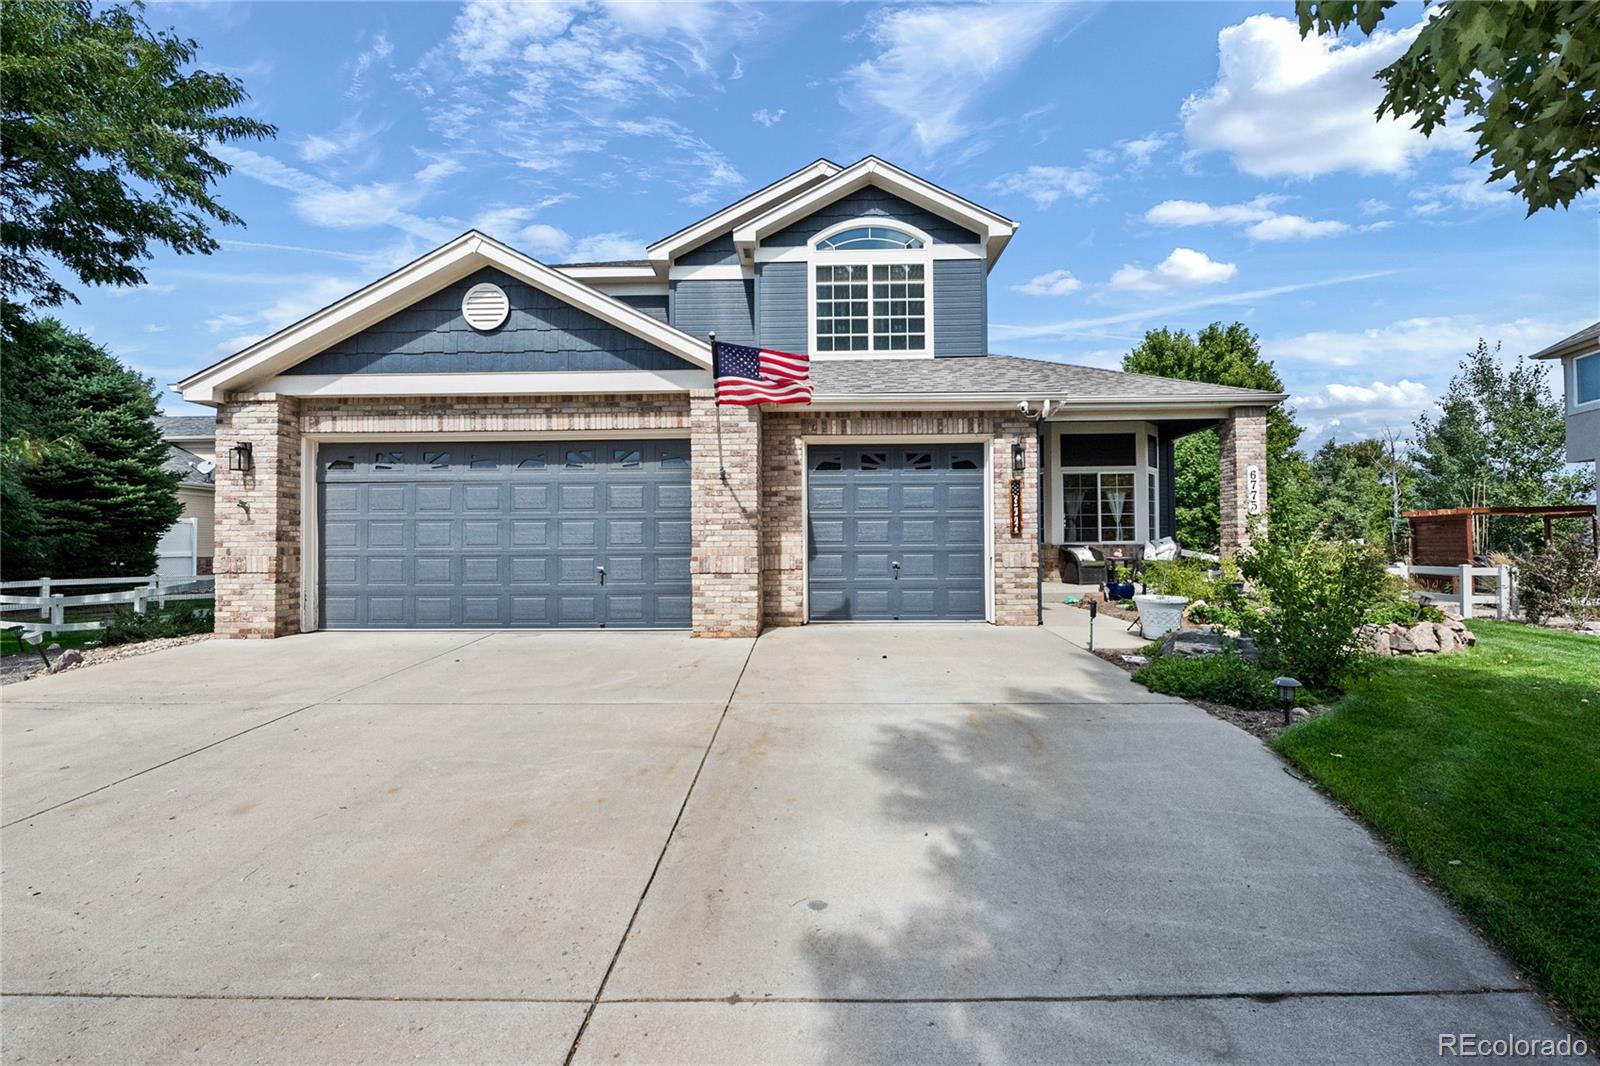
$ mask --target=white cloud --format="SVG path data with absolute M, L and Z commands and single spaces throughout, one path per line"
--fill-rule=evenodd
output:
M 763 108 L 752 113 L 752 119 L 766 128 L 770 128 L 782 120 L 786 112 L 781 108 L 774 110 Z
M 1165 144 L 1167 137 L 1160 135 L 1151 135 L 1147 137 L 1125 140 L 1117 142 L 1117 147 L 1121 149 L 1123 153 L 1132 159 L 1135 167 L 1145 165 L 1159 148 Z
M 847 107 L 883 111 L 923 153 L 932 153 L 970 133 L 969 107 L 992 83 L 1014 72 L 1019 62 L 1057 26 L 1070 9 L 1063 4 L 1039 3 L 1035 4 L 949 4 L 878 10 L 869 17 L 866 31 L 879 53 L 848 70 L 840 101 Z
M 435 243 L 454 235 L 452 230 L 440 221 L 422 217 L 413 212 L 441 180 L 461 169 L 454 160 L 437 161 L 424 166 L 407 181 L 378 182 L 352 186 L 340 186 L 287 165 L 261 153 L 234 145 L 217 145 L 211 150 L 241 173 L 270 186 L 290 192 L 292 208 L 306 221 L 331 229 L 356 229 L 387 225 Z
M 1466 166 L 1453 169 L 1451 181 L 1424 186 L 1413 190 L 1410 195 L 1415 202 L 1411 208 L 1411 214 L 1423 216 L 1438 214 L 1452 208 L 1476 209 L 1515 206 L 1519 201 L 1511 191 L 1509 179 L 1491 184 L 1486 183 L 1482 172 Z
M 1387 202 L 1373 198 L 1362 199 L 1359 205 L 1361 211 L 1364 216 L 1373 217 L 1385 214 L 1390 210 L 1390 206 Z
M 343 120 L 338 126 L 324 134 L 309 134 L 300 141 L 296 152 L 306 162 L 317 163 L 348 156 L 370 145 L 374 137 L 383 130 L 381 126 L 367 126 L 362 124 L 357 116 Z
M 1040 209 L 1049 207 L 1065 196 L 1084 199 L 1093 195 L 1101 180 L 1096 172 L 1088 168 L 1032 165 L 1021 171 L 1004 175 L 989 184 L 988 188 L 1002 193 L 1027 195 Z
M 1110 288 L 1137 291 L 1160 291 L 1171 288 L 1223 283 L 1238 273 L 1236 264 L 1216 262 L 1202 252 L 1181 247 L 1175 249 L 1164 261 L 1149 269 L 1126 265 L 1117 271 L 1109 281 Z
M 369 48 L 358 55 L 353 65 L 351 79 L 345 94 L 347 98 L 355 98 L 361 96 L 365 88 L 366 76 L 375 64 L 388 62 L 393 52 L 393 45 L 382 32 L 375 35 Z
M 1349 441 L 1380 436 L 1386 427 L 1404 433 L 1416 416 L 1431 404 L 1432 392 L 1425 383 L 1403 378 L 1392 383 L 1375 380 L 1367 384 L 1331 383 L 1309 392 L 1295 393 L 1291 401 L 1297 417 L 1308 433 L 1307 446 L 1313 446 L 1325 437 L 1336 436 Z
M 536 222 L 524 228 L 518 235 L 518 246 L 533 256 L 547 261 L 590 262 L 636 259 L 643 256 L 644 242 L 621 233 L 609 232 L 592 234 L 576 238 L 556 226 Z
M 1525 318 L 1496 320 L 1472 315 L 1413 317 L 1366 330 L 1326 330 L 1263 340 L 1263 354 L 1281 365 L 1297 362 L 1333 367 L 1404 367 L 1420 377 L 1430 368 L 1448 376 L 1465 353 L 1473 348 L 1479 338 L 1503 342 L 1507 356 L 1530 353 L 1576 331 L 1586 323 L 1577 320 Z
M 518 167 L 541 174 L 567 170 L 588 156 L 599 160 L 585 175 L 613 188 L 630 178 L 654 194 L 675 183 L 695 198 L 715 199 L 746 183 L 725 155 L 678 122 L 651 116 L 724 80 L 722 56 L 757 30 L 766 16 L 752 5 L 697 2 L 651 3 L 517 2 L 513 0 L 469 0 L 456 15 L 449 38 L 402 79 L 421 101 L 433 128 L 443 139 L 500 155 Z
M 1083 283 L 1069 271 L 1064 269 L 1058 269 L 1038 275 L 1023 284 L 1012 286 L 1014 291 L 1036 296 L 1057 296 L 1066 295 L 1079 290 Z
M 1353 43 L 1314 34 L 1302 39 L 1294 20 L 1258 14 L 1219 32 L 1219 73 L 1216 82 L 1202 93 L 1190 96 L 1181 109 L 1187 141 L 1194 151 L 1226 151 L 1240 170 L 1259 177 L 1310 177 L 1346 169 L 1366 173 L 1405 173 L 1419 157 L 1435 150 L 1457 148 L 1471 142 L 1465 131 L 1441 130 L 1428 139 L 1412 128 L 1410 119 L 1373 119 L 1382 91 L 1372 75 L 1406 51 L 1422 23 L 1391 32 L 1380 30 L 1365 40 Z
M 1275 205 L 1284 201 L 1285 197 L 1274 195 L 1261 195 L 1246 203 L 1215 205 L 1204 202 L 1184 200 L 1168 200 L 1154 206 L 1145 213 L 1145 220 L 1153 224 L 1181 227 L 1224 223 L 1239 224 L 1264 221 L 1276 217 Z
M 1242 225 L 1245 234 L 1253 241 L 1279 241 L 1322 237 L 1347 232 L 1352 228 L 1342 221 L 1308 219 L 1302 216 L 1277 212 L 1275 206 L 1287 198 L 1275 195 L 1262 195 L 1244 203 L 1214 205 L 1202 201 L 1171 200 L 1155 205 L 1146 212 L 1145 219 L 1150 224 L 1179 227 L 1222 224 Z
M 1312 220 L 1296 215 L 1283 214 L 1249 225 L 1244 231 L 1250 239 L 1262 241 L 1277 241 L 1316 238 L 1349 232 L 1350 226 L 1344 222 L 1332 220 Z
M 1091 334 L 1108 326 L 1161 321 L 1182 313 L 1218 306 L 1248 304 L 1286 294 L 1390 276 L 1398 272 L 1394 269 L 1337 276 L 1323 279 L 1222 294 L 1153 307 L 1144 307 L 1097 317 L 1072 319 L 1041 323 L 996 323 L 991 330 L 993 337 L 1002 340 L 1026 341 L 1051 338 L 1055 339 Z

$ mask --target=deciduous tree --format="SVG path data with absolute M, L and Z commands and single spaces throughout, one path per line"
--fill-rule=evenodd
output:
M 1425 23 L 1405 54 L 1375 75 L 1385 87 L 1376 117 L 1411 118 L 1425 136 L 1459 119 L 1458 109 L 1469 116 L 1480 147 L 1475 158 L 1490 158 L 1489 181 L 1511 178 L 1513 190 L 1526 202 L 1529 214 L 1546 207 L 1565 206 L 1600 179 L 1600 4 L 1592 0 L 1444 0 L 1429 7 Z M 1297 0 L 1300 33 L 1336 34 L 1353 23 L 1364 33 L 1372 34 L 1395 0 Z
M 218 247 L 209 225 L 242 221 L 213 197 L 213 184 L 231 168 L 210 150 L 218 143 L 273 136 L 275 127 L 228 111 L 247 99 L 242 83 L 228 75 L 188 69 L 198 53 L 195 42 L 145 24 L 142 5 L 96 8 L 87 0 L 9 0 L 0 7 L 0 262 L 0 296 L 39 305 L 56 305 L 75 297 L 58 276 L 54 263 L 85 284 L 133 285 L 145 282 L 142 266 L 158 244 L 183 253 L 210 253 Z

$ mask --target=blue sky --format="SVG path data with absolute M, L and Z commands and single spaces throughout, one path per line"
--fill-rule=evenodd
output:
M 1401 3 L 1375 40 L 1300 41 L 1289 4 L 775 5 L 472 2 L 467 4 L 152 4 L 148 17 L 199 40 L 202 66 L 239 75 L 252 95 L 249 112 L 280 127 L 277 140 L 223 149 L 235 167 L 219 194 L 249 225 L 219 231 L 224 248 L 212 257 L 160 256 L 141 290 L 86 290 L 61 316 L 164 385 L 326 304 L 473 225 L 549 262 L 621 257 L 820 155 L 844 163 L 873 152 L 1023 222 L 991 278 L 991 351 L 1113 367 L 1146 329 L 1240 319 L 1256 331 L 1287 382 L 1311 443 L 1403 428 L 1438 396 L 1461 355 L 1481 334 L 1513 354 L 1539 349 L 1600 317 L 1600 247 L 1595 198 L 1526 220 L 1519 200 L 1483 184 L 1468 133 L 1448 130 L 1428 141 L 1399 123 L 1374 123 L 1375 71 L 1404 49 L 1423 5 Z M 169 392 L 168 411 L 190 410 Z

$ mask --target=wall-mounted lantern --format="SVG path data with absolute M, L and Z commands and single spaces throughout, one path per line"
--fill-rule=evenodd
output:
M 1025 448 L 1022 442 L 1014 442 L 1012 446 L 1012 475 L 1018 478 L 1022 477 L 1025 471 Z
M 229 470 L 242 473 L 251 471 L 253 467 L 253 451 L 252 444 L 248 442 L 238 442 L 229 451 Z

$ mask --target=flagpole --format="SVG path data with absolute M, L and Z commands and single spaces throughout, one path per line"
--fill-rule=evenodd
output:
M 719 478 L 726 483 L 727 479 L 723 449 L 721 410 L 721 403 L 714 396 L 714 401 L 719 459 Z M 712 349 L 714 388 L 716 375 L 715 354 L 716 335 L 715 331 L 708 331 L 708 338 Z

